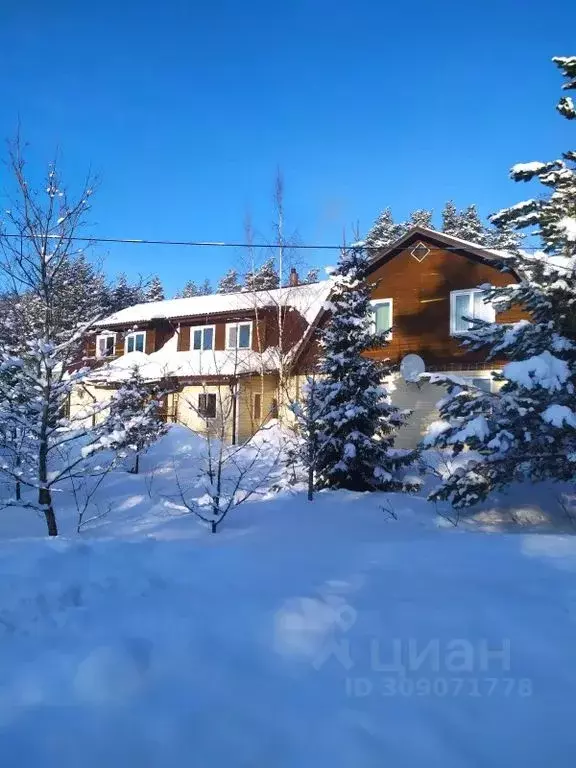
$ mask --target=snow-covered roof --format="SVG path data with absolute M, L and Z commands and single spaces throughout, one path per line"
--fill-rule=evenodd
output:
M 119 383 L 129 378 L 131 371 L 136 367 L 145 381 L 156 381 L 170 377 L 239 376 L 254 373 L 277 371 L 279 355 L 277 348 L 269 348 L 262 354 L 249 350 L 235 350 L 177 351 L 170 341 L 165 347 L 149 355 L 141 352 L 133 352 L 125 354 L 94 370 L 89 377 L 92 382 Z
M 488 260 L 502 261 L 507 255 L 505 252 L 485 247 L 471 241 L 468 241 L 439 231 L 421 226 L 413 226 L 406 233 L 396 240 L 388 245 L 383 247 L 376 252 L 373 261 L 379 261 L 390 252 L 394 252 L 406 242 L 412 240 L 415 235 L 423 238 L 427 237 L 440 242 L 444 244 L 448 247 L 454 247 L 461 248 Z
M 315 283 L 254 292 L 246 291 L 237 293 L 208 295 L 137 304 L 115 313 L 99 321 L 97 325 L 101 327 L 139 323 L 160 319 L 177 319 L 207 316 L 266 307 L 283 306 L 293 307 L 311 324 L 327 299 L 332 284 L 329 279 Z

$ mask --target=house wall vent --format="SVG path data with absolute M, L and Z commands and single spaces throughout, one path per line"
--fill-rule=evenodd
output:
M 430 250 L 424 243 L 418 242 L 412 249 L 410 252 L 411 256 L 419 262 L 422 262 L 427 256 L 430 252 Z

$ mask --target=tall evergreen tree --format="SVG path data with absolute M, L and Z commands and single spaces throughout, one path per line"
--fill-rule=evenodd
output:
M 493 217 L 494 224 L 511 226 L 518 230 L 529 228 L 540 237 L 546 255 L 517 252 L 506 257 L 506 263 L 520 278 L 519 284 L 492 290 L 491 299 L 499 311 L 518 303 L 528 311 L 531 318 L 511 325 L 475 321 L 464 339 L 470 349 L 489 348 L 491 357 L 505 356 L 509 361 L 495 378 L 503 385 L 498 394 L 480 392 L 468 384 L 444 376 L 435 379 L 448 385 L 450 395 L 442 401 L 440 412 L 445 424 L 426 442 L 458 453 L 468 447 L 476 451 L 432 493 L 432 499 L 448 499 L 456 506 L 467 506 L 484 498 L 493 488 L 501 488 L 513 481 L 553 479 L 572 480 L 576 477 L 576 346 L 574 339 L 576 312 L 576 151 L 570 150 L 557 160 L 515 165 L 510 174 L 515 181 L 537 180 L 549 190 L 548 196 L 534 198 L 501 211 Z M 576 61 L 572 58 L 554 58 L 566 79 L 565 88 L 576 89 Z M 565 97 L 557 108 L 565 118 L 570 106 Z
M 307 284 L 318 282 L 319 278 L 319 268 L 312 268 L 308 270 L 308 271 L 303 281 L 306 285 Z
M 189 280 L 185 285 L 183 289 L 177 298 L 191 298 L 200 295 L 199 289 L 197 285 L 193 280 Z
M 215 292 L 213 290 L 209 279 L 205 279 L 202 285 L 200 286 L 199 291 L 199 295 L 211 295 Z
M 486 245 L 492 249 L 499 250 L 509 253 L 517 253 L 520 248 L 525 235 L 513 227 L 508 222 L 491 228 L 486 231 Z
M 160 278 L 155 274 L 148 283 L 145 293 L 145 302 L 154 302 L 163 301 L 165 297 L 164 289 Z
M 217 293 L 224 293 L 222 294 L 239 292 L 242 290 L 242 286 L 239 281 L 238 272 L 234 269 L 229 269 L 227 273 L 221 278 L 218 284 Z
M 422 209 L 419 209 L 412 211 L 409 221 L 407 223 L 408 228 L 412 226 L 417 226 L 424 227 L 429 229 L 433 229 L 432 220 L 433 212 L 430 210 Z
M 130 284 L 125 273 L 121 273 L 114 284 L 110 287 L 109 296 L 110 312 L 117 312 L 128 307 L 145 302 L 145 293 L 142 288 L 141 284 Z
M 459 237 L 461 229 L 461 217 L 453 201 L 450 200 L 446 202 L 445 206 L 442 212 L 442 232 L 448 235 Z
M 365 246 L 368 248 L 376 248 L 388 246 L 402 236 L 406 230 L 405 225 L 395 223 L 392 214 L 391 210 L 388 206 L 378 216 L 365 238 Z
M 479 245 L 486 245 L 488 240 L 486 229 L 479 215 L 475 204 L 470 204 L 460 215 L 460 222 L 459 231 L 457 235 L 460 238 Z
M 404 415 L 390 403 L 388 394 L 381 382 L 390 371 L 388 364 L 363 355 L 370 347 L 386 343 L 385 335 L 373 335 L 370 308 L 371 287 L 368 281 L 368 258 L 363 250 L 355 248 L 343 252 L 333 276 L 335 281 L 330 303 L 330 318 L 321 333 L 321 358 L 319 366 L 320 377 L 314 389 L 314 412 L 325 414 L 318 418 L 318 441 L 322 447 L 316 463 L 317 487 L 349 488 L 354 490 L 389 489 L 401 488 L 402 484 L 395 476 L 396 470 L 410 458 L 392 448 L 396 430 L 404 421 Z
M 272 256 L 264 262 L 261 266 L 253 271 L 248 272 L 245 276 L 245 290 L 252 291 L 271 290 L 279 287 L 279 276 L 275 265 L 275 261 Z

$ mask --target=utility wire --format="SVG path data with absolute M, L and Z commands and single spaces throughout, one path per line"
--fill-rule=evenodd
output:
M 335 245 L 321 244 L 263 243 L 265 244 L 253 243 L 209 241 L 183 241 L 161 240 L 128 238 L 65 236 L 64 240 L 92 243 L 107 243 L 145 245 L 156 245 L 196 247 L 245 248 L 266 249 L 283 247 L 287 249 L 306 250 L 335 250 L 339 251 L 345 248 L 353 248 L 356 243 Z M 59 240 L 63 238 L 59 234 L 37 235 L 10 233 L 2 233 L 0 238 L 27 239 L 43 238 Z M 432 250 L 459 251 L 465 249 L 465 243 L 461 246 L 443 246 L 429 249 Z M 383 246 L 363 246 L 364 250 L 384 250 L 394 244 Z M 536 246 L 527 246 L 520 249 L 524 251 L 538 251 L 543 249 Z M 471 244 L 480 249 L 494 250 L 487 246 Z

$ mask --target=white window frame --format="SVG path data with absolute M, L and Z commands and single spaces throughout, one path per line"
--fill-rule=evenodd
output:
M 125 354 L 130 354 L 128 351 L 128 342 L 129 338 L 135 336 L 139 335 L 143 335 L 144 338 L 143 343 L 143 353 L 146 353 L 146 338 L 147 334 L 146 330 L 137 330 L 126 334 L 124 342 L 124 348 Z M 135 347 L 133 351 L 137 351 Z M 133 346 L 136 347 L 136 344 Z
M 216 325 L 205 325 L 201 326 L 190 326 L 190 351 L 199 352 L 203 352 L 214 351 L 215 349 Z M 212 347 L 204 349 L 204 331 L 212 329 Z M 202 331 L 201 344 L 201 349 L 195 349 L 194 344 L 194 334 L 198 331 Z
M 380 304 L 388 303 L 390 306 L 390 325 L 392 330 L 394 319 L 394 315 L 393 298 L 382 298 L 380 299 L 374 299 L 370 300 L 370 305 L 373 306 Z M 387 341 L 393 339 L 393 333 L 391 329 L 386 336 Z M 376 333 L 375 321 L 372 321 L 371 326 L 373 333 Z
M 467 383 L 485 392 L 489 393 L 493 393 L 493 378 L 490 376 L 473 375 L 469 370 L 463 378 Z M 484 390 L 474 382 L 483 381 L 488 382 L 488 388 Z
M 464 295 L 469 295 L 469 310 L 468 317 L 474 317 L 473 306 L 473 298 L 474 294 L 486 294 L 486 289 L 472 288 L 470 289 L 461 289 L 450 292 L 450 335 L 457 336 L 467 332 L 468 329 L 464 330 L 456 330 L 456 297 Z M 490 322 L 494 322 L 496 315 L 495 309 L 491 303 L 486 304 L 488 318 L 486 318 Z
M 115 349 L 116 345 L 117 333 L 115 332 L 108 332 L 96 335 L 96 358 L 102 359 L 115 356 Z M 111 355 L 103 355 L 99 354 L 99 343 L 100 339 L 106 339 L 111 337 L 113 338 L 113 342 L 114 350 Z
M 226 350 L 239 350 L 252 349 L 253 321 L 251 320 L 245 320 L 226 324 Z M 243 325 L 249 325 L 249 343 L 247 347 L 238 347 L 239 335 L 239 327 Z M 229 329 L 234 328 L 234 326 L 237 330 L 237 346 L 230 346 L 229 341 Z

